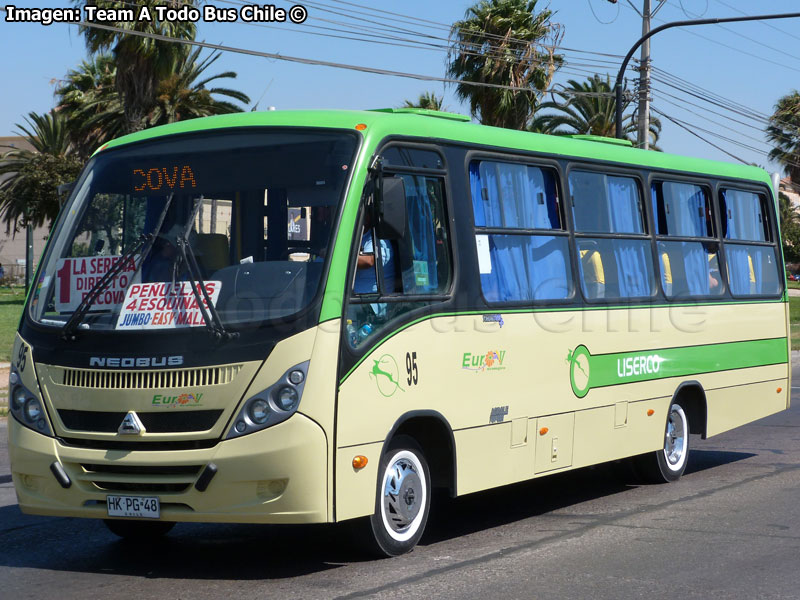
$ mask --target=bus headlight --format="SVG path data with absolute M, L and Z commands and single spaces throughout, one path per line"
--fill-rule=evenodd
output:
M 273 385 L 248 399 L 242 406 L 232 422 L 233 423 L 225 439 L 230 439 L 258 431 L 286 420 L 296 412 L 299 406 L 307 375 L 308 361 L 290 368 Z
M 21 378 L 18 373 L 12 370 L 9 379 L 12 384 L 9 396 L 10 400 L 9 404 L 10 412 L 19 423 L 38 432 L 51 436 L 53 435 L 52 430 L 48 422 L 41 400 L 33 393 L 21 384 Z
M 291 411 L 295 409 L 298 401 L 298 394 L 295 388 L 286 386 L 284 386 L 278 390 L 275 398 L 277 406 L 285 411 Z
M 29 398 L 25 403 L 23 408 L 24 416 L 27 421 L 31 423 L 36 423 L 42 415 L 42 411 L 40 403 L 36 398 Z

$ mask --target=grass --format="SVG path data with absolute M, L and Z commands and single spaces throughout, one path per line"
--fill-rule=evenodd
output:
M 14 338 L 19 322 L 20 316 L 22 312 L 25 295 L 24 287 L 20 286 L 4 286 L 0 288 L 0 362 L 10 362 L 12 346 Z
M 787 285 L 789 289 L 800 289 L 800 282 L 796 281 L 787 281 Z

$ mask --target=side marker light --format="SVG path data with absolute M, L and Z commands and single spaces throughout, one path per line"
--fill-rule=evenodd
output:
M 542 436 L 546 435 L 548 433 L 549 429 L 548 427 L 543 427 L 539 430 L 539 434 Z
M 651 416 L 656 412 L 652 409 L 649 409 L 647 412 L 647 416 Z
M 358 455 L 353 458 L 352 463 L 354 469 L 361 469 L 367 466 L 368 461 L 367 457 L 362 455 Z
M 782 391 L 782 388 L 780 387 L 778 387 L 776 392 L 779 393 L 783 392 Z
M 362 123 L 358 124 L 355 127 L 356 130 L 361 131 L 365 130 L 367 127 L 367 125 Z

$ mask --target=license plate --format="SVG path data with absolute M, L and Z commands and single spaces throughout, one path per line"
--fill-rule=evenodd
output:
M 160 518 L 160 506 L 159 499 L 154 497 L 118 496 L 110 495 L 107 498 L 107 512 L 108 516 L 121 517 L 131 517 L 156 519 Z

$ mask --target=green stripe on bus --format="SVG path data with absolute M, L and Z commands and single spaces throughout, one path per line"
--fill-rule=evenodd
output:
M 577 397 L 583 397 L 592 389 L 623 384 L 737 369 L 788 363 L 787 337 L 713 344 L 593 355 L 586 346 L 581 345 L 567 353 L 566 359 L 570 366 L 570 378 L 573 391 Z

